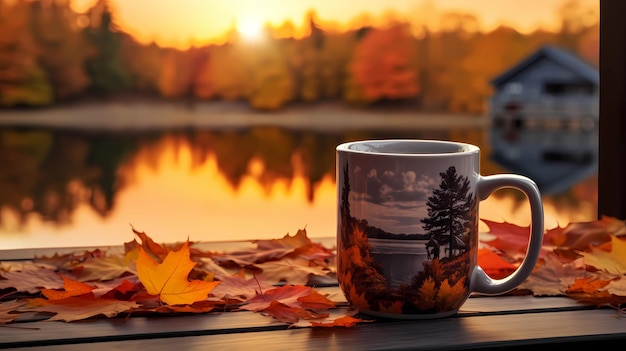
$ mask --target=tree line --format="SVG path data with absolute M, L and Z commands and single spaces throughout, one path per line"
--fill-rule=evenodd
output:
M 465 113 L 482 113 L 486 99 L 492 93 L 489 81 L 544 44 L 557 45 L 573 51 L 597 66 L 599 22 L 585 20 L 590 17 L 575 0 L 566 4 L 557 15 L 561 23 L 560 32 L 538 30 L 525 35 L 510 27 L 502 26 L 487 32 L 476 31 L 480 21 L 474 16 L 461 13 L 448 13 L 441 15 L 446 27 L 436 31 L 424 27 L 419 36 L 415 34 L 416 25 L 395 20 L 377 27 L 368 26 L 353 30 L 337 31 L 324 30 L 314 12 L 307 13 L 308 35 L 298 39 L 275 37 L 268 27 L 264 41 L 248 42 L 233 31 L 228 42 L 181 49 L 160 46 L 155 43 L 143 44 L 117 26 L 114 13 L 106 0 L 99 0 L 85 13 L 74 13 L 67 0 L 0 0 L 0 108 L 47 106 L 89 98 L 135 96 L 184 101 L 242 101 L 259 110 L 277 110 L 289 104 L 335 101 L 355 106 L 365 106 L 394 103 L 425 111 L 443 111 Z

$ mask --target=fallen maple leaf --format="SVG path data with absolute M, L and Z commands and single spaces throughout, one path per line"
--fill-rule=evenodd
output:
M 614 235 L 610 235 L 610 242 L 611 250 L 607 251 L 597 247 L 593 247 L 590 252 L 577 251 L 578 253 L 584 257 L 584 263 L 597 269 L 602 270 L 614 275 L 619 276 L 623 275 L 626 271 L 626 241 L 618 238 Z
M 481 219 L 489 228 L 488 234 L 494 236 L 493 240 L 485 241 L 486 244 L 505 253 L 510 257 L 516 259 L 520 259 L 524 257 L 526 252 L 530 235 L 530 226 L 522 227 L 511 223 L 503 222 L 502 223 L 483 219 Z
M 116 280 L 110 280 L 103 282 L 93 282 L 93 284 L 96 288 L 92 292 L 96 297 L 109 298 L 113 298 L 121 300 L 130 300 L 136 292 L 144 289 L 140 287 L 140 283 L 136 275 L 124 278 L 120 278 Z
M 317 327 L 354 327 L 357 323 L 366 322 L 371 322 L 371 320 L 366 320 L 359 318 L 354 317 L 347 315 L 340 317 L 331 321 L 321 322 L 312 321 L 310 326 Z
M 207 299 L 208 295 L 220 282 L 215 280 L 211 282 L 199 280 L 188 281 L 188 276 L 190 272 L 196 264 L 190 260 L 189 245 L 188 241 L 183 244 L 179 251 L 170 251 L 164 259 L 162 263 L 158 263 L 155 259 L 142 248 L 139 249 L 139 255 L 136 261 L 137 276 L 146 289 L 149 294 L 157 296 L 161 301 L 170 305 L 183 304 L 191 304 L 195 302 Z
M 491 250 L 484 248 L 480 248 L 477 255 L 478 263 L 483 270 L 491 277 L 495 279 L 501 279 L 506 277 L 512 273 L 518 266 L 507 261 L 503 258 Z
M 336 302 L 332 301 L 325 296 L 316 291 L 317 290 L 312 289 L 309 294 L 298 298 L 298 300 L 303 308 L 311 309 L 316 310 L 320 310 L 334 308 L 336 307 Z
M 305 309 L 306 308 L 292 307 L 288 306 L 275 300 L 270 303 L 270 304 L 267 308 L 263 309 L 263 313 L 273 317 L 283 322 L 291 324 L 297 323 L 301 319 L 307 320 L 324 318 L 328 316 L 328 313 L 320 313 Z
M 307 283 L 312 275 L 323 276 L 329 273 L 330 271 L 327 267 L 321 266 L 310 266 L 308 260 L 302 259 L 293 259 L 285 258 L 279 261 L 273 261 L 267 262 L 257 265 L 263 272 L 259 275 L 262 279 L 267 280 L 273 284 L 282 283 L 287 283 L 297 285 L 303 285 Z
M 132 231 L 140 238 L 142 244 L 139 244 L 135 241 L 125 244 L 126 252 L 130 251 L 134 249 L 135 245 L 139 245 L 143 250 L 154 258 L 160 261 L 167 255 L 169 251 L 165 245 L 161 245 L 154 242 L 152 238 L 148 236 L 145 232 L 141 232 L 137 230 L 131 226 Z
M 41 291 L 44 296 L 49 300 L 60 300 L 65 298 L 70 297 L 78 296 L 86 294 L 91 294 L 95 287 L 70 279 L 62 275 L 62 278 L 64 282 L 63 289 L 65 289 L 61 291 L 53 289 L 42 289 Z
M 283 238 L 279 239 L 259 240 L 252 241 L 257 244 L 257 248 L 260 250 L 269 250 L 277 248 L 291 248 L 293 249 L 304 246 L 312 242 L 310 240 L 307 236 L 306 229 L 301 229 L 293 236 L 286 234 Z
M 12 301 L 4 302 L 0 303 L 0 325 L 12 322 L 19 317 L 19 314 L 15 312 L 18 308 L 24 305 L 26 303 L 23 301 L 14 300 Z
M 0 279 L 0 289 L 14 288 L 18 291 L 34 294 L 39 292 L 41 288 L 54 289 L 62 288 L 63 284 L 62 278 L 56 273 L 54 269 L 47 268 L 43 268 L 37 265 L 31 264 L 21 266 L 20 271 L 16 271 L 0 272 L 0 275 L 5 279 Z
M 612 217 L 602 216 L 600 220 L 585 222 L 577 222 L 568 224 L 565 228 L 563 228 L 561 233 L 546 233 L 546 237 L 556 246 L 562 249 L 568 248 L 574 250 L 585 250 L 594 245 L 598 245 L 611 241 L 611 236 L 621 236 L 626 235 L 626 227 L 625 222 Z
M 52 321 L 57 320 L 68 322 L 85 319 L 100 315 L 108 317 L 113 317 L 123 312 L 131 311 L 132 309 L 140 307 L 135 301 L 122 301 L 114 299 L 110 299 L 96 298 L 92 293 L 80 296 L 74 296 L 52 301 L 40 298 L 32 299 L 28 302 L 30 307 L 27 311 L 46 312 L 55 313 L 55 315 L 48 319 Z
M 604 288 L 605 290 L 613 295 L 624 296 L 626 296 L 626 280 L 623 275 L 622 277 L 610 281 L 608 285 Z
M 134 273 L 134 268 L 130 266 L 133 261 L 132 254 L 127 254 L 123 256 L 119 255 L 105 255 L 102 257 L 88 259 L 73 267 L 72 268 L 72 273 L 76 279 L 82 281 L 105 280 L 109 280 L 118 278 L 127 273 Z
M 518 286 L 518 289 L 526 289 L 532 291 L 533 295 L 538 296 L 564 296 L 569 287 L 574 284 L 576 280 L 584 278 L 587 274 L 582 258 L 571 262 L 563 262 L 554 254 L 548 254 L 544 260 L 543 264 L 539 265 L 523 283 Z
M 266 291 L 261 294 L 257 294 L 254 298 L 250 299 L 248 304 L 241 307 L 241 309 L 248 310 L 256 312 L 261 311 L 269 307 L 272 301 L 278 301 L 290 307 L 301 307 L 302 303 L 297 299 L 310 295 L 313 290 L 311 287 L 300 285 L 285 285 Z
M 238 275 L 233 275 L 231 276 L 226 276 L 221 278 L 221 282 L 211 293 L 215 296 L 225 298 L 239 298 L 245 300 L 251 299 L 258 294 L 262 294 L 263 292 L 274 288 L 274 286 L 268 282 L 263 280 L 260 280 L 256 277 L 248 278 Z

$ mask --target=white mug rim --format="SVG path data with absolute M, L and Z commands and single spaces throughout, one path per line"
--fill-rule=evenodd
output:
M 434 156 L 441 157 L 476 153 L 481 149 L 477 146 L 472 144 L 460 142 L 444 140 L 428 139 L 366 139 L 342 143 L 336 147 L 336 151 L 341 152 L 354 153 L 366 155 L 377 155 L 407 157 L 421 157 Z M 368 150 L 360 149 L 354 149 L 355 146 L 362 146 L 365 148 L 372 145 L 393 145 L 391 144 L 418 145 L 425 145 L 433 147 L 440 146 L 443 148 L 451 148 L 450 151 L 414 152 L 397 152 L 377 151 L 373 149 Z

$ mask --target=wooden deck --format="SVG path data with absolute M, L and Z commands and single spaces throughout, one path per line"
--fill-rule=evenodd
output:
M 413 321 L 391 320 L 379 320 L 369 323 L 360 323 L 351 328 L 337 327 L 329 328 L 319 327 L 291 328 L 286 324 L 258 313 L 244 312 L 211 313 L 190 315 L 166 315 L 132 316 L 128 318 L 98 318 L 73 322 L 45 321 L 33 314 L 24 314 L 16 323 L 0 326 L 0 349 L 29 350 L 126 350 L 177 350 L 356 350 L 451 350 L 474 349 L 523 349 L 533 346 L 606 346 L 617 341 L 626 341 L 626 317 L 619 317 L 616 310 L 608 308 L 599 309 L 579 304 L 574 300 L 564 297 L 504 296 L 494 297 L 472 296 L 455 316 L 441 319 Z M 338 312 L 349 308 L 337 285 L 317 289 L 329 294 L 339 305 Z M 0 251 L 0 260 L 24 259 L 30 251 Z M 229 247 L 229 243 L 222 243 L 223 248 Z M 233 247 L 242 243 L 232 243 Z
M 378 321 L 371 323 L 362 323 L 350 328 L 291 328 L 271 318 L 250 312 L 237 312 L 214 314 L 96 319 L 68 323 L 62 322 L 29 320 L 0 328 L 0 349 L 49 350 L 83 350 L 87 348 L 91 351 L 119 349 L 130 350 L 198 350 L 202 349 L 221 350 L 347 350 L 441 350 L 521 348 L 535 345 L 558 346 L 586 344 L 600 346 L 618 341 L 626 341 L 626 318 L 618 318 L 613 309 L 597 309 L 579 305 L 567 298 L 540 298 L 528 296 L 504 296 L 500 297 L 471 297 L 458 315 L 442 319 L 417 321 Z

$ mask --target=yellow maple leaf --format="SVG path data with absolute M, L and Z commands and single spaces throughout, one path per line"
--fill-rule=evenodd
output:
M 137 276 L 146 289 L 149 294 L 158 296 L 161 301 L 169 305 L 186 304 L 191 304 L 195 302 L 205 300 L 210 292 L 219 284 L 219 281 L 210 282 L 199 280 L 188 281 L 188 275 L 195 265 L 190 259 L 189 243 L 188 241 L 177 251 L 170 251 L 165 258 L 162 263 L 159 263 L 141 247 L 139 253 L 136 263 Z
M 592 248 L 590 252 L 577 252 L 584 257 L 584 263 L 597 269 L 605 271 L 608 273 L 618 275 L 620 276 L 626 273 L 626 241 L 618 238 L 614 235 L 611 235 L 611 247 L 610 251 L 604 250 L 600 248 Z

